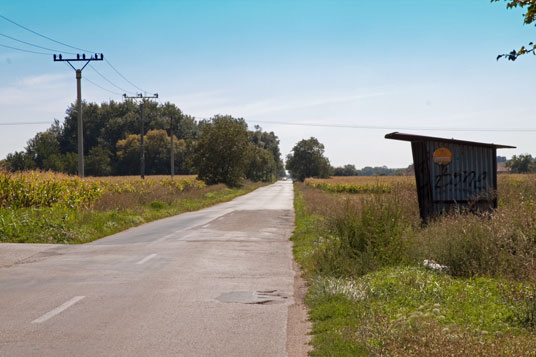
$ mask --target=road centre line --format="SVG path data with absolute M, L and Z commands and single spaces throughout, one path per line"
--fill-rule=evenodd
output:
M 148 256 L 147 256 L 136 263 L 136 264 L 140 265 L 143 264 L 149 260 L 155 257 L 158 254 L 152 254 Z
M 43 315 L 37 319 L 33 320 L 32 323 L 42 323 L 55 316 L 67 309 L 81 300 L 85 298 L 85 296 L 75 296 L 73 298 L 56 308 Z

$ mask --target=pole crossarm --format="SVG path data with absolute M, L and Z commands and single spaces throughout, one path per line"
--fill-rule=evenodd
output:
M 85 53 L 81 55 L 77 53 L 76 58 L 63 58 L 62 54 L 57 55 L 53 53 L 53 58 L 54 62 L 66 62 L 76 71 L 77 69 L 70 63 L 73 62 L 86 62 L 82 68 L 79 69 L 82 70 L 92 61 L 103 61 L 104 58 L 102 53 L 99 54 L 95 53 L 95 54 L 88 57 L 87 58 Z
M 126 99 L 154 99 L 158 98 L 158 93 L 153 94 L 155 95 L 149 96 L 145 96 L 141 93 L 138 93 L 134 96 L 128 96 L 125 94 L 123 94 L 123 97 Z

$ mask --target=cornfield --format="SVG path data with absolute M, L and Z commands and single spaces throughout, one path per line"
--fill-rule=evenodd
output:
M 204 187 L 204 183 L 196 180 L 194 176 L 179 176 L 174 179 L 164 176 L 158 176 L 148 177 L 145 181 L 133 176 L 123 177 L 91 178 L 82 178 L 49 172 L 27 171 L 28 172 L 14 173 L 0 172 L 0 208 L 8 208 L 12 209 L 50 207 L 55 206 L 71 208 L 87 208 L 104 194 L 108 192 L 123 193 L 148 193 L 156 186 L 162 186 L 177 192 Z
M 338 178 L 322 179 L 306 179 L 305 182 L 308 186 L 322 190 L 326 192 L 337 193 L 350 193 L 354 194 L 365 193 L 386 193 L 391 192 L 395 180 L 380 180 L 376 177 L 373 179 L 366 177 L 364 180 L 363 177 L 336 177 Z

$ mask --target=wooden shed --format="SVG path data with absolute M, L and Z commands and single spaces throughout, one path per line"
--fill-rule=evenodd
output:
M 502 145 L 425 136 L 394 132 L 384 136 L 384 138 L 411 142 L 419 205 L 421 218 L 425 223 L 430 218 L 446 212 L 451 212 L 455 210 L 466 211 L 488 211 L 497 207 L 497 148 L 515 148 L 514 146 Z

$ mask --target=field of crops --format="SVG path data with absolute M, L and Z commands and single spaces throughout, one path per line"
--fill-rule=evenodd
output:
M 393 176 L 389 177 L 351 176 L 353 177 L 335 177 L 327 179 L 319 179 L 309 178 L 305 180 L 305 183 L 311 187 L 320 189 L 326 192 L 339 193 L 353 193 L 357 194 L 362 193 L 386 193 L 391 191 L 394 184 L 405 183 L 412 183 L 415 181 L 414 177 Z
M 110 192 L 146 194 L 161 186 L 173 191 L 181 192 L 185 190 L 198 189 L 204 187 L 204 183 L 196 180 L 194 176 L 176 176 L 173 180 L 167 176 L 157 176 L 149 177 L 145 180 L 135 176 L 120 177 L 88 178 L 82 179 L 78 177 L 48 172 L 30 171 L 29 172 L 15 173 L 0 172 L 0 208 L 20 208 L 62 206 L 72 208 L 87 208 L 105 194 Z
M 414 177 L 339 177 L 328 179 L 309 179 L 303 184 L 295 183 L 296 230 L 293 237 L 296 260 L 302 265 L 311 286 L 306 298 L 313 324 L 313 356 L 336 355 L 434 355 L 441 356 L 464 355 L 506 355 L 521 356 L 536 355 L 536 175 L 498 175 L 499 208 L 491 213 L 477 215 L 460 213 L 444 216 L 423 226 L 420 219 Z
M 208 186 L 197 180 L 195 176 L 175 176 L 173 180 L 168 176 L 148 176 L 143 180 L 137 176 L 123 177 L 108 177 L 82 178 L 48 172 L 31 171 L 19 173 L 0 172 L 0 242 L 59 243 L 82 243 L 91 241 L 143 223 L 189 211 L 200 209 L 217 203 L 226 201 L 255 189 L 261 184 L 247 183 L 241 188 L 228 188 L 222 184 Z

